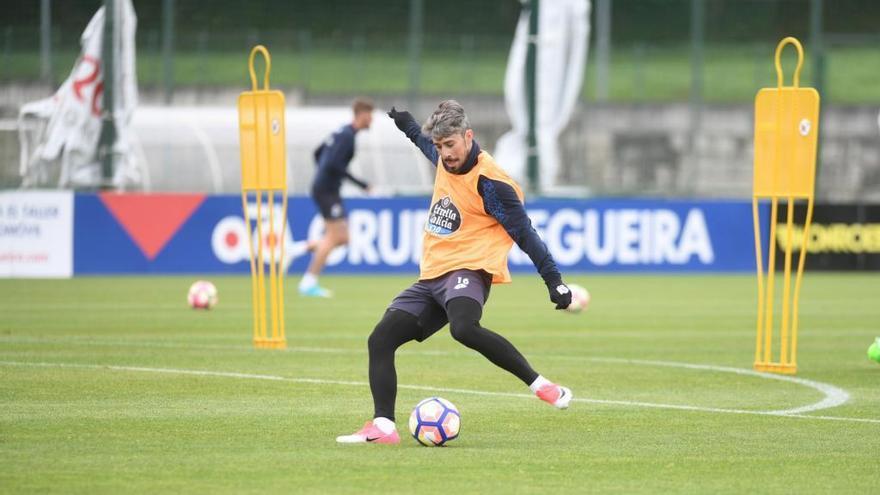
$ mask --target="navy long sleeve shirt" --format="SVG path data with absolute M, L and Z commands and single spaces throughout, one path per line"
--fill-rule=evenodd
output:
M 493 217 L 503 226 L 510 237 L 529 257 L 546 284 L 552 288 L 562 283 L 561 275 L 549 251 L 534 229 L 522 203 L 513 188 L 509 184 L 480 175 L 477 186 L 478 194 L 482 197 L 485 212 Z M 422 134 L 420 126 L 413 120 L 398 122 L 398 127 L 423 153 L 432 164 L 436 166 L 440 157 L 432 140 Z M 476 164 L 480 149 L 479 144 L 475 141 L 463 167 L 458 172 L 447 169 L 450 173 L 467 174 Z
M 313 192 L 328 192 L 338 194 L 343 178 L 347 178 L 363 189 L 368 187 L 367 183 L 351 175 L 347 170 L 354 155 L 355 135 L 357 131 L 349 124 L 343 126 L 325 140 L 314 152 L 317 170 L 312 187 Z

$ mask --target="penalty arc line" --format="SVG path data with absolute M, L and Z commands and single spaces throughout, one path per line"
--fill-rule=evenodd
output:
M 202 370 L 193 370 L 170 368 L 158 368 L 110 365 L 63 363 L 0 361 L 0 365 L 9 366 L 38 367 L 46 367 L 155 373 L 210 377 L 261 380 L 294 383 L 351 386 L 369 386 L 369 382 L 288 377 L 272 375 Z M 800 414 L 789 414 L 776 411 L 758 411 L 643 402 L 578 398 L 573 398 L 572 402 L 664 409 L 730 414 L 769 416 L 777 417 L 880 424 L 880 419 L 827 416 L 815 416 Z M 484 391 L 476 390 L 413 385 L 397 385 L 403 389 L 450 393 L 458 393 L 483 396 L 506 397 L 534 399 L 533 395 L 528 394 Z
M 645 366 L 655 366 L 728 373 L 796 384 L 813 389 L 824 395 L 823 399 L 811 404 L 788 409 L 765 411 L 760 411 L 772 415 L 797 415 L 837 407 L 849 401 L 850 397 L 848 392 L 838 387 L 824 383 L 791 376 L 757 372 L 753 370 L 722 366 L 665 361 L 564 355 L 547 355 L 537 354 L 533 357 L 569 360 L 629 364 Z M 186 348 L 243 350 L 253 351 L 252 348 L 233 345 L 203 344 L 181 345 L 167 342 L 161 343 L 121 341 L 102 341 L 73 339 L 73 342 L 90 345 L 117 345 L 141 347 Z M 299 347 L 289 347 L 283 350 L 289 352 L 342 354 L 363 354 L 360 350 L 333 348 Z M 400 352 L 401 355 L 468 355 L 462 352 L 405 350 Z M 22 342 L 43 341 L 45 339 L 2 339 L 2 340 Z M 666 405 L 672 407 L 685 408 L 692 407 L 687 405 Z
M 721 366 L 684 363 L 649 360 L 639 360 L 615 358 L 587 358 L 591 361 L 669 367 L 722 372 L 798 384 L 821 392 L 826 397 L 815 403 L 790 409 L 771 411 L 764 411 L 769 414 L 782 415 L 796 415 L 839 406 L 849 401 L 850 397 L 848 392 L 838 387 L 829 384 L 796 377 L 766 373 L 745 369 Z

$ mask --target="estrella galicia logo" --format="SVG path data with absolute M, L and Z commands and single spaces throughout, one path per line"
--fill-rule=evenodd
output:
M 461 217 L 460 212 L 448 196 L 442 198 L 431 207 L 425 229 L 430 233 L 442 236 L 448 236 L 455 232 L 460 228 L 461 222 Z

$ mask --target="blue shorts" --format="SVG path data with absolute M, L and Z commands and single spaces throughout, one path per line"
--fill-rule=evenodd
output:
M 468 297 L 483 306 L 488 298 L 491 286 L 492 276 L 484 271 L 479 271 L 462 269 L 453 271 L 434 279 L 418 281 L 395 297 L 388 308 L 406 312 L 418 318 L 420 325 L 425 332 L 416 340 L 420 342 L 439 330 L 448 323 L 448 317 L 446 311 L 446 305 L 452 299 L 459 297 Z

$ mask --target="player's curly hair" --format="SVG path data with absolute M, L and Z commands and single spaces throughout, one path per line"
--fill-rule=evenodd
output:
M 429 135 L 434 139 L 442 139 L 457 133 L 462 134 L 467 130 L 472 128 L 461 104 L 455 100 L 450 100 L 441 101 L 438 107 L 425 123 L 422 128 L 423 132 Z

